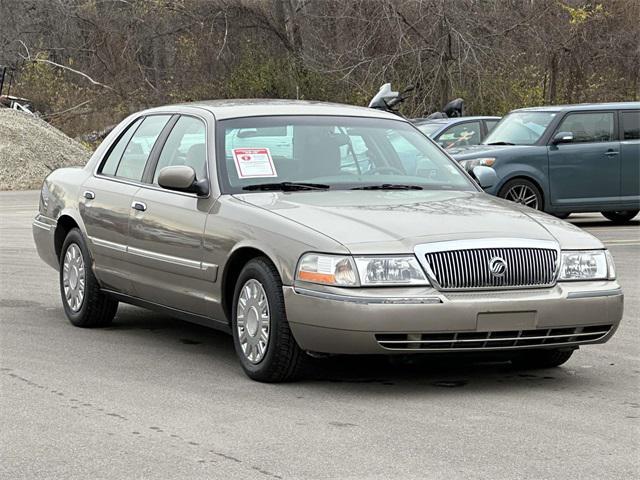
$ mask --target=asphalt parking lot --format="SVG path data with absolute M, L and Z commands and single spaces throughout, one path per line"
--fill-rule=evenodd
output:
M 531 372 L 514 372 L 507 365 L 448 360 L 420 361 L 410 365 L 389 363 L 383 359 L 341 358 L 324 363 L 317 376 L 295 384 L 267 385 L 250 381 L 241 371 L 228 335 L 133 307 L 121 306 L 112 328 L 89 330 L 73 328 L 65 319 L 58 292 L 57 273 L 38 259 L 31 236 L 31 220 L 37 208 L 38 192 L 0 193 L 0 442 L 0 479 L 86 478 L 267 478 L 496 478 L 638 478 L 640 474 L 640 216 L 628 226 L 616 226 L 599 215 L 575 215 L 569 220 L 599 237 L 612 251 L 625 295 L 625 316 L 619 331 L 608 344 L 584 347 L 562 368 Z

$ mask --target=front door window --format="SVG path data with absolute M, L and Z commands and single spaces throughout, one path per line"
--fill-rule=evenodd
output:
M 556 132 L 571 132 L 573 135 L 573 143 L 606 142 L 614 140 L 614 114 L 611 112 L 599 112 L 595 113 L 581 113 L 569 114 L 562 122 Z

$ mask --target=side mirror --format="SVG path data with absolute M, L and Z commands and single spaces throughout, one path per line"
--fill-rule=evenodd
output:
M 574 138 L 573 134 L 574 133 L 565 131 L 566 132 L 559 132 L 554 136 L 552 140 L 552 144 L 556 145 L 562 143 L 568 143 L 573 142 Z
M 170 190 L 195 193 L 201 196 L 205 196 L 209 194 L 208 182 L 206 178 L 196 182 L 196 173 L 192 167 L 183 165 L 165 167 L 160 170 L 158 178 L 158 184 L 163 188 Z
M 489 188 L 497 184 L 498 180 L 497 174 L 493 168 L 485 166 L 477 166 L 472 169 L 472 175 L 483 189 Z

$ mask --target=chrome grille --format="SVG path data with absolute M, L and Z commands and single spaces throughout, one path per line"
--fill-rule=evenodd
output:
M 557 246 L 554 242 L 540 241 L 516 241 L 507 239 L 495 240 L 489 239 L 484 242 L 492 247 L 478 246 L 479 240 L 427 244 L 416 247 L 416 255 L 423 264 L 436 287 L 445 290 L 492 289 L 527 287 L 541 287 L 553 285 L 556 279 L 558 256 Z
M 434 333 L 394 333 L 376 334 L 376 339 L 379 345 L 389 350 L 433 350 L 508 349 L 527 347 L 572 344 L 597 341 L 608 334 L 611 329 L 611 325 L 596 325 L 583 327 L 565 327 L 542 329 L 503 331 L 466 332 Z

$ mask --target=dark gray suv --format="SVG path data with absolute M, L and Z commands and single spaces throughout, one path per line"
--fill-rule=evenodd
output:
M 640 212 L 640 102 L 617 103 L 550 106 L 514 110 L 504 117 L 481 144 L 476 146 L 449 150 L 450 154 L 470 171 L 476 166 L 489 166 L 495 169 L 499 182 L 487 189 L 488 193 L 563 217 L 573 212 L 601 212 L 607 218 L 616 222 L 627 222 Z

